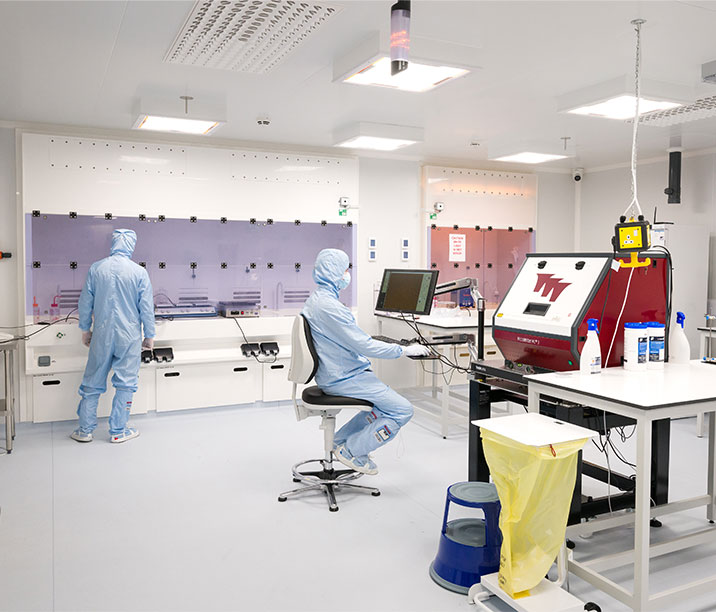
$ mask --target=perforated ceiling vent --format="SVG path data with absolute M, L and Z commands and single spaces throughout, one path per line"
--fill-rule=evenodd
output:
M 659 111 L 647 114 L 640 118 L 640 123 L 645 125 L 660 126 L 669 126 L 707 118 L 716 117 L 716 96 L 712 96 L 696 100 L 693 104 L 686 105 L 663 111 Z
M 292 0 L 198 0 L 165 58 L 164 62 L 251 73 L 267 73 L 305 41 L 339 11 L 336 7 Z

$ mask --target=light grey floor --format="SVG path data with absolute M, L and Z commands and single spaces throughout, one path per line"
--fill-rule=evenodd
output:
M 84 446 L 67 438 L 73 424 L 18 425 L 15 452 L 0 459 L 0 610 L 74 610 L 411 611 L 469 611 L 466 598 L 441 589 L 428 578 L 428 567 L 436 552 L 446 486 L 466 478 L 466 429 L 455 428 L 447 441 L 435 433 L 435 425 L 419 416 L 405 429 L 398 440 L 375 453 L 382 473 L 362 480 L 381 488 L 381 498 L 343 492 L 339 498 L 340 512 L 329 514 L 323 495 L 277 503 L 277 493 L 292 487 L 290 464 L 318 454 L 323 441 L 314 419 L 297 423 L 289 405 L 264 405 L 135 417 L 142 436 L 126 444 L 110 445 L 105 437 L 106 420 L 101 420 L 98 439 Z M 694 419 L 674 423 L 672 449 L 672 498 L 704 492 L 706 441 L 695 437 Z M 655 560 L 652 580 L 660 589 L 716 572 L 716 546 L 708 546 Z M 578 542 L 577 556 L 619 551 L 632 543 L 634 530 L 621 529 Z M 663 529 L 653 531 L 655 539 L 705 525 L 703 509 L 665 518 Z M 573 577 L 571 591 L 583 599 L 597 601 L 605 612 L 627 609 Z M 716 595 L 687 600 L 673 610 L 688 612 L 716 610 Z M 612 578 L 629 585 L 629 570 L 614 571 Z M 489 605 L 496 610 L 509 609 L 493 601 Z M 623 446 L 630 458 L 632 440 Z M 592 485 L 588 492 L 600 493 L 598 485 Z

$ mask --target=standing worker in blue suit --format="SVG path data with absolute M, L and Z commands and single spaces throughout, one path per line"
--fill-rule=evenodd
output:
M 369 453 L 390 441 L 410 419 L 414 412 L 410 402 L 380 381 L 371 370 L 369 358 L 395 359 L 404 356 L 423 356 L 429 354 L 429 349 L 421 345 L 402 346 L 374 340 L 358 326 L 350 310 L 339 301 L 339 292 L 350 285 L 349 258 L 345 252 L 335 249 L 324 249 L 318 255 L 314 266 L 313 277 L 317 287 L 306 302 L 302 313 L 308 321 L 319 360 L 319 364 L 315 379 L 318 386 L 327 394 L 363 399 L 372 402 L 374 406 L 372 411 L 358 413 L 335 434 L 334 454 L 341 463 L 359 472 L 375 475 L 378 470 Z
M 113 232 L 110 256 L 94 263 L 90 268 L 79 301 L 79 327 L 83 332 L 82 341 L 90 349 L 86 367 L 79 393 L 82 398 L 78 407 L 79 427 L 70 436 L 78 442 L 91 442 L 97 423 L 97 408 L 100 395 L 106 391 L 107 376 L 111 368 L 115 371 L 111 381 L 115 390 L 109 422 L 110 442 L 120 443 L 139 436 L 138 430 L 127 426 L 134 394 L 137 389 L 142 347 L 152 350 L 155 331 L 153 292 L 147 270 L 130 260 L 137 241 L 135 231 L 120 228 Z M 142 342 L 142 327 L 145 336 Z

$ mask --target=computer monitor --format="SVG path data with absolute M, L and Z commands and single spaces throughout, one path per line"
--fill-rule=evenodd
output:
M 386 312 L 397 312 L 418 315 L 428 315 L 431 310 L 434 293 L 438 277 L 438 270 L 421 270 L 385 269 L 375 309 Z

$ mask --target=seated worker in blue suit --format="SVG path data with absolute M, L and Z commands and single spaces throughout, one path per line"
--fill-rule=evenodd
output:
M 109 423 L 110 441 L 118 444 L 139 436 L 138 430 L 127 426 L 134 394 L 137 389 L 142 348 L 152 349 L 155 330 L 153 292 L 147 270 L 130 260 L 137 241 L 135 231 L 119 228 L 113 232 L 110 256 L 94 263 L 90 268 L 78 303 L 79 327 L 83 332 L 83 343 L 89 347 L 89 356 L 79 393 L 82 398 L 78 406 L 79 426 L 70 436 L 78 442 L 91 442 L 97 423 L 97 408 L 100 395 L 106 391 L 107 376 L 111 368 L 115 371 L 112 380 L 115 391 Z M 145 335 L 142 342 L 142 327 Z
M 369 400 L 375 406 L 371 412 L 362 411 L 356 415 L 335 434 L 334 454 L 341 463 L 359 472 L 376 475 L 378 470 L 369 453 L 392 440 L 413 415 L 413 408 L 409 401 L 380 381 L 370 369 L 370 358 L 396 359 L 402 356 L 423 356 L 429 354 L 429 349 L 421 345 L 400 346 L 375 340 L 359 328 L 350 310 L 339 301 L 339 292 L 350 284 L 349 257 L 345 252 L 335 249 L 324 249 L 318 255 L 314 266 L 313 277 L 317 287 L 306 302 L 302 313 L 308 321 L 319 360 L 315 381 L 326 394 Z

